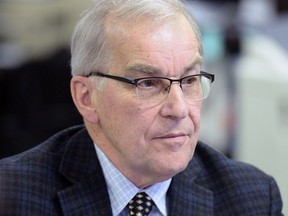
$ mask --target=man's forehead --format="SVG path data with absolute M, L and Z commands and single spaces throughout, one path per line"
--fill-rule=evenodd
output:
M 194 67 L 195 64 L 201 64 L 202 59 L 199 53 L 198 47 L 199 45 L 194 32 L 185 17 L 182 17 L 178 24 L 177 20 L 172 21 L 170 20 L 166 21 L 166 26 L 148 22 L 139 24 L 140 25 L 126 23 L 122 21 L 118 21 L 117 24 L 113 24 L 108 31 L 110 33 L 109 38 L 113 51 L 114 59 L 118 65 L 120 63 L 127 74 L 138 72 L 142 74 L 161 74 L 170 63 L 166 62 L 173 62 L 177 59 L 178 64 L 172 67 L 177 67 L 177 71 L 183 70 Z M 179 66 L 179 61 L 182 62 Z
M 131 34 L 135 34 L 138 32 L 139 34 L 143 33 L 152 32 L 157 32 L 157 30 L 162 29 L 164 29 L 160 27 L 166 26 L 173 25 L 171 24 L 177 25 L 181 25 L 181 23 L 185 22 L 189 25 L 191 30 L 193 29 L 190 23 L 184 15 L 181 15 L 173 17 L 168 17 L 164 19 L 157 19 L 153 17 L 149 16 L 143 16 L 136 20 L 132 21 L 127 21 L 117 18 L 112 15 L 105 17 L 105 33 L 111 36 L 117 36 L 117 38 L 125 37 L 126 36 L 130 36 Z
M 160 69 L 154 66 L 147 64 L 141 63 L 135 62 L 137 63 L 132 63 L 127 66 L 127 71 L 138 71 L 146 73 L 157 73 L 161 70 Z M 188 69 L 196 66 L 197 65 L 201 65 L 203 59 L 198 52 L 192 60 L 191 58 L 191 60 L 185 68 L 186 69 Z

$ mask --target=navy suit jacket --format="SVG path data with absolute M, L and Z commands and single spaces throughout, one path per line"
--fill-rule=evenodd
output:
M 112 215 L 107 187 L 100 164 L 97 157 L 93 143 L 86 130 L 83 126 L 76 126 L 56 134 L 45 142 L 32 149 L 20 154 L 0 161 L 0 215 L 18 216 L 23 215 L 27 216 L 36 215 L 80 215 L 107 216 Z M 172 216 L 209 216 L 213 215 L 230 216 L 281 215 L 282 203 L 279 190 L 273 178 L 249 165 L 231 160 L 203 143 L 198 142 L 194 156 L 186 169 L 182 172 L 173 177 L 168 193 L 168 213 Z

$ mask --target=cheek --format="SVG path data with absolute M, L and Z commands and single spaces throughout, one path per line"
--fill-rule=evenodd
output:
M 190 108 L 189 112 L 189 116 L 193 123 L 195 128 L 195 130 L 199 130 L 200 125 L 201 115 L 202 102 L 200 101 L 196 102 L 194 103 L 196 104 L 191 105 Z
M 120 94 L 114 95 L 109 96 L 114 100 L 108 100 L 104 98 L 103 99 L 100 106 L 101 113 L 99 113 L 100 118 L 102 127 L 106 132 L 111 134 L 116 137 L 119 142 L 126 142 L 127 144 L 133 142 L 138 142 L 138 140 L 142 139 L 144 133 L 146 129 L 148 120 L 147 114 L 143 114 L 143 110 L 139 108 L 139 101 L 133 97 L 128 97 L 127 94 L 122 94 L 121 92 L 117 92 Z

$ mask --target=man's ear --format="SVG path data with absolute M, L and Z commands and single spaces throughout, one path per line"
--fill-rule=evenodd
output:
M 98 123 L 98 116 L 96 110 L 95 104 L 93 102 L 92 98 L 93 88 L 92 83 L 87 77 L 77 76 L 73 76 L 70 83 L 70 87 L 71 93 L 74 103 L 76 106 L 79 112 L 85 120 L 89 121 L 90 123 L 94 123 L 94 124 Z

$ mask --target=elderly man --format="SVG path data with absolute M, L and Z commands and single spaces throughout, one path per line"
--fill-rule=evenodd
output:
M 278 188 L 273 178 L 251 166 L 230 160 L 210 147 L 198 141 L 202 100 L 208 96 L 215 75 L 201 71 L 202 51 L 200 38 L 197 26 L 181 2 L 177 0 L 95 0 L 77 25 L 72 40 L 72 68 L 71 93 L 75 104 L 83 118 L 85 126 L 78 126 L 62 131 L 35 148 L 16 156 L 2 160 L 0 165 L 1 185 L 0 203 L 1 215 L 173 215 L 198 215 L 281 215 L 282 202 Z

